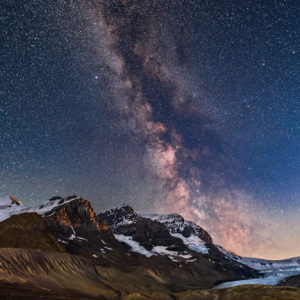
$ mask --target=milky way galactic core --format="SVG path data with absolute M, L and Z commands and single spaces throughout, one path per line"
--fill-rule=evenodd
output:
M 27 205 L 39 204 L 55 195 L 78 194 L 91 201 L 98 212 L 126 202 L 141 212 L 178 213 L 202 226 L 213 236 L 214 241 L 245 256 L 280 258 L 299 255 L 300 247 L 299 231 L 300 151 L 299 54 L 299 23 L 297 1 L 222 1 L 127 1 L 123 0 L 78 1 L 31 1 L 3 0 L 0 4 L 1 39 L 0 50 L 0 196 L 12 195 Z

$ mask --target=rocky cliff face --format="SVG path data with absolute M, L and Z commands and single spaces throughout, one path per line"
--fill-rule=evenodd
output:
M 109 252 L 112 246 L 118 248 L 118 243 L 113 234 L 109 226 L 105 220 L 98 218 L 92 207 L 90 202 L 80 197 L 74 195 L 65 198 L 55 197 L 50 200 L 39 207 L 37 211 L 44 217 L 50 231 L 58 240 L 69 253 L 82 255 L 88 257 L 92 257 L 96 258 L 102 256 L 107 256 L 107 252 Z M 118 251 L 122 251 L 122 247 L 119 247 Z
M 73 198 L 60 199 L 57 206 L 48 211 L 43 215 L 47 222 L 49 227 L 55 231 L 56 230 L 66 235 L 71 235 L 76 233 L 76 231 L 93 233 L 98 234 L 106 233 L 107 234 L 111 233 L 110 228 L 106 221 L 98 219 L 90 204 L 87 200 L 73 196 Z

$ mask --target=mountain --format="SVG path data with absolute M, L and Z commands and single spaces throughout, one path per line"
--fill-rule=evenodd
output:
M 265 270 L 258 267 L 263 265 L 270 269 L 272 262 L 240 257 L 214 244 L 210 235 L 201 227 L 177 214 L 163 215 L 152 215 L 140 214 L 127 204 L 98 214 L 95 213 L 89 201 L 74 195 L 64 198 L 57 196 L 36 207 L 26 207 L 20 202 L 7 197 L 0 202 L 0 243 L 0 299 L 58 299 L 63 295 L 64 299 L 190 299 L 215 299 L 215 295 L 222 296 L 221 290 L 205 290 L 223 282 L 242 280 L 257 280 Z M 295 259 L 282 264 L 295 264 L 299 261 Z M 273 263 L 273 267 L 281 264 Z M 261 293 L 260 289 L 254 293 Z
M 204 261 L 208 265 L 208 269 L 216 271 L 220 273 L 235 274 L 244 278 L 256 276 L 260 274 L 249 267 L 236 261 L 229 261 L 225 255 L 214 245 L 211 237 L 204 229 L 192 222 L 184 220 L 184 218 L 178 214 L 162 215 L 148 215 L 138 214 L 133 208 L 125 204 L 120 207 L 109 210 L 103 213 L 98 214 L 98 218 L 105 220 L 108 223 L 116 237 L 120 242 L 128 246 L 129 251 L 135 252 L 148 257 L 163 255 L 180 266 L 188 264 L 196 267 L 199 263 L 203 265 Z

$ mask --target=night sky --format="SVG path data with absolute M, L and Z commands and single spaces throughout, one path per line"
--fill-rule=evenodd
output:
M 102 211 L 126 202 L 141 212 L 169 213 L 176 212 L 206 228 L 216 242 L 243 255 L 271 258 L 281 258 L 300 255 L 300 151 L 299 34 L 300 22 L 298 1 L 278 1 L 152 0 L 1 0 L 0 7 L 0 196 L 12 195 L 28 206 L 40 204 L 55 195 L 79 195 L 91 201 L 96 211 Z

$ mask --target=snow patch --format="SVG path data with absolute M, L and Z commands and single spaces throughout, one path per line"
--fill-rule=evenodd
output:
M 151 252 L 147 250 L 137 242 L 132 240 L 132 238 L 131 236 L 127 236 L 120 234 L 115 234 L 115 238 L 120 242 L 123 242 L 130 246 L 132 251 L 135 252 L 139 253 L 148 257 L 155 255 Z
M 72 235 L 67 239 L 72 240 L 76 239 L 76 236 L 74 234 L 70 234 Z
M 204 241 L 199 238 L 198 236 L 194 235 L 192 235 L 188 237 L 184 237 L 182 234 L 178 233 L 171 233 L 172 236 L 179 238 L 182 240 L 183 240 L 184 244 L 191 250 L 202 254 L 207 254 L 209 253 Z
M 57 240 L 61 243 L 68 244 L 68 242 L 60 239 Z
M 176 256 L 177 256 L 177 252 L 168 250 L 167 251 L 167 247 L 165 246 L 156 246 L 152 248 L 152 252 L 156 253 L 160 255 Z
M 149 257 L 159 255 L 163 255 L 168 256 L 172 261 L 176 262 L 180 261 L 180 257 L 182 260 L 182 258 L 186 260 L 191 259 L 193 256 L 189 254 L 182 254 L 175 251 L 168 250 L 166 246 L 157 246 L 153 247 L 151 251 L 149 251 L 142 246 L 137 242 L 133 240 L 131 236 L 127 236 L 119 234 L 115 234 L 115 238 L 120 242 L 124 242 L 125 243 L 131 247 L 131 251 L 139 253 L 147 257 Z

